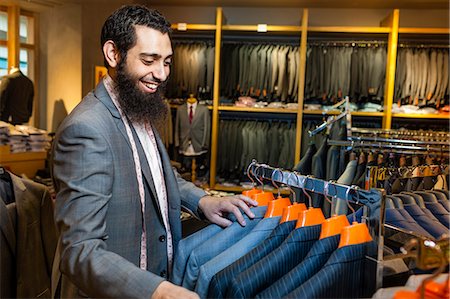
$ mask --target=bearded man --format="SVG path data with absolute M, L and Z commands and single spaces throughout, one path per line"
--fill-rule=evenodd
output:
M 196 294 L 169 282 L 173 260 L 181 233 L 180 211 L 181 207 L 195 215 L 224 227 L 232 223 L 224 216 L 233 212 L 241 225 L 246 225 L 241 210 L 251 218 L 255 217 L 249 207 L 258 205 L 254 201 L 242 195 L 222 198 L 208 197 L 204 191 L 185 181 L 172 169 L 168 155 L 155 127 L 167 113 L 161 94 L 169 75 L 173 52 L 171 44 L 170 23 L 158 12 L 140 5 L 130 5 L 118 9 L 105 21 L 101 35 L 101 45 L 108 74 L 80 103 L 70 114 L 59 127 L 53 146 L 52 172 L 57 193 L 55 205 L 55 219 L 60 235 L 53 267 L 52 284 L 52 296 L 66 298 L 82 297 L 117 298 L 198 298 Z

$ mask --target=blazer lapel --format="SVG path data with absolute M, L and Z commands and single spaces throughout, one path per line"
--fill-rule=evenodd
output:
M 131 145 L 130 141 L 126 132 L 126 129 L 124 123 L 116 106 L 115 106 L 104 85 L 101 81 L 97 86 L 94 92 L 95 96 L 103 103 L 110 112 L 113 117 L 115 118 L 115 122 L 118 129 L 123 136 L 130 149 L 132 148 Z

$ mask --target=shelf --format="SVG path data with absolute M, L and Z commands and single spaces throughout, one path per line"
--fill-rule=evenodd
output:
M 298 110 L 294 109 L 274 108 L 259 108 L 245 107 L 225 106 L 219 106 L 219 111 L 231 111 L 248 112 L 252 112 L 259 113 L 257 112 L 266 113 L 281 113 L 296 114 Z
M 293 26 L 285 25 L 287 26 L 275 25 L 267 25 L 266 27 L 267 31 L 262 31 L 265 32 L 301 32 L 302 27 L 300 26 Z M 223 25 L 221 30 L 230 31 L 238 31 L 261 32 L 259 31 L 258 30 L 258 25 Z
M 388 27 L 364 27 L 342 26 L 310 26 L 312 27 L 308 27 L 308 32 L 321 32 L 342 33 L 390 33 L 392 28 Z
M 398 113 L 394 113 L 393 112 L 392 117 L 401 118 L 412 118 L 431 119 L 450 119 L 450 114 L 414 114 Z
M 207 31 L 211 31 L 216 30 L 216 25 L 214 24 L 190 24 L 182 23 L 178 23 L 176 24 L 172 24 L 171 27 L 172 29 L 177 31 L 178 32 L 183 32 L 191 30 L 196 30 L 200 31 L 204 30 Z M 185 28 L 184 26 L 185 24 Z
M 45 166 L 45 161 L 47 158 L 47 151 L 37 152 L 32 152 L 10 153 L 10 146 L 0 146 L 0 164 L 7 169 L 19 176 L 25 174 L 29 178 L 34 178 L 34 177 L 39 169 L 43 169 Z
M 310 115 L 339 115 L 343 111 L 335 110 L 326 111 L 320 110 L 305 110 L 304 109 L 303 114 Z M 383 117 L 385 113 L 381 112 L 363 112 L 355 111 L 350 113 L 353 116 L 359 116 L 378 117 Z
M 399 28 L 399 33 L 403 33 L 420 34 L 450 34 L 450 28 L 421 28 L 409 27 L 405 27 L 403 28 Z

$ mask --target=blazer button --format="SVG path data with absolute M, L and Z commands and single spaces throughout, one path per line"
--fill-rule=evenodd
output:
M 166 272 L 164 269 L 162 272 L 161 270 L 160 276 L 164 278 L 166 277 Z
M 164 235 L 162 235 L 159 237 L 159 241 L 161 242 L 165 242 L 166 238 Z

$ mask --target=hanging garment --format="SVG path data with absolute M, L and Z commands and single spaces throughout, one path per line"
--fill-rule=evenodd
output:
M 230 283 L 240 273 L 247 269 L 280 245 L 294 229 L 297 221 L 294 220 L 285 222 L 276 227 L 272 233 L 260 244 L 252 250 L 232 264 L 216 274 L 211 281 L 208 292 L 208 298 L 224 298 Z
M 187 263 L 190 255 L 194 248 L 198 246 L 211 238 L 223 230 L 220 226 L 214 224 L 210 224 L 199 232 L 192 234 L 185 238 L 181 239 L 179 243 L 174 257 L 174 261 L 171 281 L 177 285 L 181 285 L 182 283 L 186 268 Z
M 364 283 L 364 274 L 366 255 L 372 256 L 376 249 L 376 245 L 374 241 L 366 243 L 346 246 L 337 249 L 330 257 L 326 264 L 316 274 L 285 297 L 283 298 L 357 298 L 366 297 Z
M 321 225 L 301 227 L 294 230 L 279 247 L 275 249 L 265 257 L 241 273 L 230 283 L 226 297 L 229 298 L 253 298 L 258 293 L 268 287 L 272 282 L 277 280 L 290 270 L 296 265 L 303 260 L 313 245 L 319 238 L 321 229 Z
M 15 207 L 15 212 L 13 206 L 8 206 L 6 210 L 2 199 L 2 216 L 2 231 L 5 235 L 7 243 L 2 242 L 1 259 L 3 263 L 4 258 L 3 254 L 8 254 L 8 251 L 13 254 L 14 268 L 15 276 L 13 288 L 16 288 L 13 292 L 17 298 L 23 298 L 50 297 L 50 285 L 53 260 L 56 248 L 57 240 L 57 234 L 53 216 L 53 203 L 48 190 L 45 186 L 34 182 L 30 180 L 20 178 L 10 173 L 14 191 Z M 4 279 L 8 280 L 7 274 L 1 272 L 2 284 Z M 14 229 L 15 241 L 11 233 L 12 228 Z M 10 216 L 16 214 L 16 220 Z M 9 246 L 9 250 L 5 250 L 4 246 Z
M 247 225 L 243 227 L 237 222 L 235 222 L 219 233 L 214 235 L 213 237 L 196 247 L 191 253 L 187 262 L 185 274 L 183 278 L 182 286 L 190 290 L 194 290 L 197 280 L 200 267 L 208 261 L 228 248 L 237 242 L 250 232 L 264 216 L 267 206 L 260 206 L 252 209 L 255 216 L 252 220 L 245 215 L 243 215 Z
M 239 241 L 229 248 L 216 256 L 200 267 L 198 279 L 195 288 L 195 292 L 202 298 L 206 298 L 208 293 L 209 284 L 213 276 L 246 254 L 254 248 L 270 235 L 270 234 L 279 224 L 281 216 L 264 218 L 245 236 Z
M 187 105 L 185 104 L 179 106 L 177 111 L 175 129 L 175 145 L 182 153 L 188 151 L 189 146 L 192 145 L 193 149 L 196 154 L 201 154 L 207 152 L 209 148 L 211 124 L 209 111 L 207 107 L 203 105 L 197 105 L 196 110 L 191 123 L 190 124 L 187 109 Z
M 256 298 L 282 298 L 291 292 L 306 281 L 323 267 L 333 252 L 337 249 L 341 235 L 336 235 L 316 241 L 302 262 L 297 265 L 290 271 L 270 286 L 258 294 L 257 294 Z

